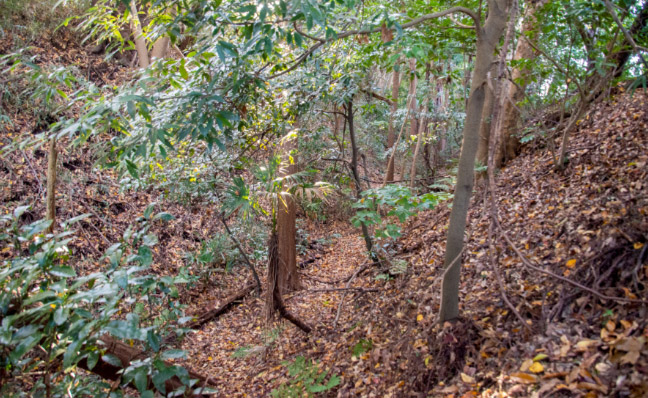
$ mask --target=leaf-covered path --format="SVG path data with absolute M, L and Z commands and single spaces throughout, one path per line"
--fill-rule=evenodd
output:
M 186 339 L 182 346 L 190 352 L 186 365 L 212 377 L 221 387 L 221 396 L 264 396 L 279 385 L 291 380 L 282 362 L 291 362 L 299 355 L 319 361 L 319 367 L 341 377 L 333 396 L 408 396 L 424 391 L 430 396 L 545 396 L 550 393 L 596 396 L 623 394 L 642 397 L 648 389 L 645 379 L 648 373 L 646 304 L 626 301 L 646 300 L 646 249 L 648 206 L 646 132 L 648 118 L 645 93 L 632 96 L 621 94 L 615 102 L 600 104 L 587 115 L 571 145 L 570 165 L 565 174 L 553 171 L 550 152 L 531 147 L 498 176 L 499 196 L 498 205 L 503 231 L 496 243 L 506 294 L 530 328 L 523 327 L 504 302 L 488 260 L 487 219 L 483 210 L 483 192 L 479 188 L 471 212 L 471 223 L 461 287 L 463 318 L 457 325 L 437 325 L 441 268 L 448 211 L 445 207 L 427 213 L 410 223 L 398 245 L 400 258 L 409 262 L 406 271 L 386 281 L 375 276 L 385 271 L 368 264 L 359 232 L 341 224 L 311 226 L 311 237 L 323 243 L 305 255 L 312 259 L 301 272 L 304 289 L 287 297 L 287 305 L 299 318 L 315 327 L 312 335 L 305 335 L 286 321 L 266 324 L 262 298 L 247 297 L 241 305 Z M 510 238 L 522 255 L 543 273 L 525 266 L 521 257 L 506 243 L 504 235 Z M 602 300 L 577 287 L 578 283 L 604 296 L 619 296 L 619 300 Z M 357 270 L 363 270 L 352 281 L 347 292 L 323 290 L 343 289 Z M 339 303 L 343 299 L 339 322 L 335 324 Z M 556 275 L 574 282 L 559 280 Z

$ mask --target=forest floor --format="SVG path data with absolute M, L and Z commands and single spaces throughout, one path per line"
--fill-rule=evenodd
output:
M 488 212 L 485 207 L 485 188 L 478 186 L 471 207 L 461 283 L 461 321 L 440 326 L 437 321 L 445 239 L 449 210 L 445 204 L 410 221 L 397 244 L 397 258 L 408 264 L 393 273 L 368 263 L 360 233 L 346 222 L 306 222 L 310 250 L 299 259 L 307 263 L 301 271 L 302 289 L 284 298 L 290 311 L 314 329 L 309 336 L 285 321 L 266 322 L 263 298 L 250 294 L 237 306 L 177 344 L 190 354 L 182 364 L 209 377 L 219 388 L 218 397 L 258 397 L 294 380 L 285 365 L 300 356 L 316 361 L 316 367 L 340 378 L 340 384 L 327 393 L 331 396 L 405 397 L 586 396 L 648 396 L 648 267 L 646 263 L 648 244 L 648 96 L 639 90 L 632 95 L 623 93 L 592 108 L 570 140 L 569 164 L 564 172 L 554 172 L 550 152 L 539 143 L 532 143 L 497 175 L 499 225 L 492 236 L 498 268 L 491 267 Z M 104 266 L 98 259 L 151 201 L 176 217 L 168 225 L 156 224 L 153 229 L 162 244 L 156 248 L 152 273 L 174 274 L 185 264 L 185 253 L 195 251 L 220 228 L 212 209 L 163 201 L 158 191 L 121 192 L 117 175 L 97 168 L 84 150 L 63 146 L 59 160 L 61 168 L 58 214 L 61 220 L 88 212 L 94 216 L 80 224 L 79 237 L 71 246 L 79 273 L 94 271 Z M 47 159 L 45 150 L 14 151 L 0 162 L 0 210 L 3 214 L 18 203 L 34 205 L 23 221 L 27 222 L 44 216 L 44 181 Z M 230 273 L 215 273 L 209 283 L 181 293 L 190 314 L 221 303 L 251 280 L 246 268 L 236 268 Z M 35 133 L 34 121 L 17 110 L 13 116 L 14 126 L 0 137 L 5 146 L 17 136 Z M 72 45 L 85 65 L 120 76 L 128 75 Z M 255 243 L 243 241 L 247 250 Z
M 182 343 L 192 356 L 185 364 L 216 379 L 225 396 L 264 396 L 279 384 L 292 380 L 282 363 L 299 355 L 318 361 L 319 366 L 342 379 L 333 396 L 524 396 L 621 396 L 642 397 L 648 395 L 648 303 L 648 267 L 645 263 L 648 233 L 648 162 L 647 95 L 638 93 L 621 95 L 592 109 L 570 142 L 570 162 L 565 172 L 554 172 L 550 151 L 530 146 L 498 175 L 498 205 L 501 228 L 494 236 L 502 287 L 489 261 L 488 212 L 484 208 L 484 189 L 478 188 L 471 210 L 461 287 L 461 320 L 455 324 L 437 325 L 445 236 L 449 210 L 445 205 L 410 222 L 399 242 L 399 258 L 407 260 L 407 269 L 387 281 L 375 277 L 386 272 L 368 265 L 359 231 L 339 222 L 319 231 L 320 236 L 340 235 L 325 248 L 320 258 L 301 272 L 304 288 L 286 301 L 299 318 L 315 327 L 309 336 L 288 323 L 265 325 L 263 298 L 248 298 L 243 304 Z M 503 291 L 526 325 L 522 324 L 502 298 Z M 358 290 L 326 291 L 352 287 Z

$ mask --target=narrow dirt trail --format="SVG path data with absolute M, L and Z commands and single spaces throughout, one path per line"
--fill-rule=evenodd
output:
M 367 262 L 363 240 L 358 232 L 343 223 L 336 223 L 324 229 L 311 227 L 310 239 L 324 244 L 300 256 L 299 261 L 316 258 L 300 271 L 303 289 L 285 297 L 286 305 L 298 318 L 314 328 L 310 335 L 306 335 L 285 320 L 276 320 L 268 324 L 265 319 L 264 306 L 264 297 L 248 297 L 240 305 L 186 337 L 181 346 L 189 353 L 185 365 L 208 376 L 220 387 L 218 396 L 240 397 L 269 395 L 273 388 L 289 380 L 286 369 L 281 362 L 293 360 L 295 356 L 302 355 L 321 360 L 321 367 L 333 366 L 333 358 L 328 354 L 330 347 L 339 345 L 342 331 L 351 328 L 357 317 L 355 310 L 358 300 L 377 293 L 350 291 L 346 294 L 337 327 L 333 327 L 339 304 L 345 292 L 338 290 L 345 288 L 349 277 Z M 360 276 L 351 281 L 350 287 L 363 288 L 377 288 L 369 278 Z M 349 348 L 349 361 L 352 353 Z

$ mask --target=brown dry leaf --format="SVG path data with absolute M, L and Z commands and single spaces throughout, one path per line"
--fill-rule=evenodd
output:
M 520 369 L 521 372 L 525 372 L 529 370 L 529 369 L 533 363 L 533 360 L 531 359 L 527 359 L 521 364 Z
M 393 32 L 392 30 L 387 28 L 386 24 L 384 22 L 381 26 L 381 39 L 384 44 L 393 40 Z
M 531 374 L 522 372 L 518 372 L 510 375 L 511 378 L 515 381 L 521 383 L 528 384 L 532 384 L 538 382 L 538 378 L 535 376 Z
M 645 341 L 644 337 L 636 338 L 635 337 L 622 339 L 620 343 L 616 344 L 615 347 L 618 350 L 624 351 L 627 353 L 621 357 L 620 362 L 622 364 L 628 363 L 632 364 L 636 364 L 641 354 L 641 351 L 644 345 Z
M 582 340 L 577 343 L 576 343 L 575 347 L 576 351 L 581 352 L 586 351 L 590 348 L 593 347 L 597 347 L 601 342 L 597 340 Z
M 462 372 L 460 375 L 461 378 L 463 382 L 471 384 L 473 384 L 477 381 L 473 377 Z

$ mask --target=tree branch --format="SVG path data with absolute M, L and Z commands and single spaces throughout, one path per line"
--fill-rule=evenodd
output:
M 299 57 L 295 61 L 290 67 L 285 70 L 272 75 L 266 79 L 269 80 L 279 77 L 294 70 L 310 55 L 325 44 L 348 37 L 363 34 L 369 34 L 381 32 L 382 27 L 378 27 L 369 29 L 356 29 L 343 32 L 339 34 L 334 38 L 326 39 L 304 34 L 296 28 L 296 24 L 294 24 L 296 31 L 308 38 L 319 42 L 309 48 L 306 52 Z M 457 6 L 441 11 L 424 15 L 411 21 L 401 25 L 402 29 L 407 29 L 418 25 L 429 20 L 436 19 L 451 14 L 458 13 L 462 13 L 472 18 L 475 23 L 474 28 L 478 36 L 481 34 L 481 26 L 479 17 L 474 11 L 464 7 Z

